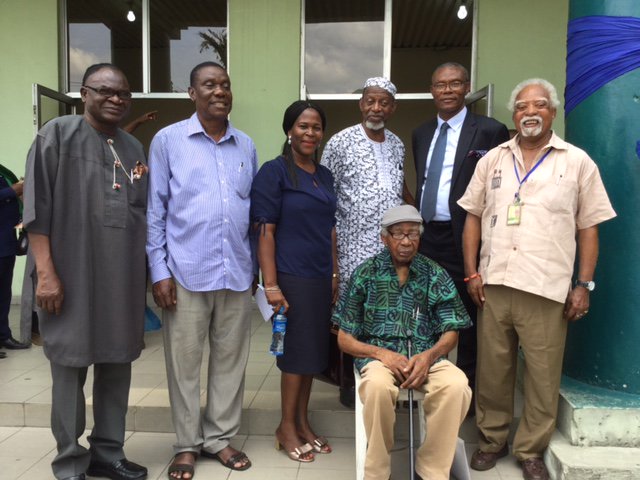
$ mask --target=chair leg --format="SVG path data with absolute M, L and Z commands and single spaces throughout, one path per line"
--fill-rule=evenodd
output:
M 366 457 L 367 443 L 366 433 L 364 425 L 363 412 L 363 404 L 359 395 L 359 389 L 361 381 L 361 376 L 354 365 L 355 389 L 355 426 L 356 472 L 356 480 L 364 480 L 365 461 Z

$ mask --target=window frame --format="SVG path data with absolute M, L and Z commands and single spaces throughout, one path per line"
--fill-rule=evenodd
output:
M 335 93 L 323 93 L 309 94 L 306 89 L 305 80 L 305 73 L 306 17 L 306 0 L 301 0 L 301 36 L 300 79 L 300 98 L 310 100 L 359 100 L 362 95 L 345 93 L 341 94 Z M 390 78 L 391 69 L 392 14 L 393 0 L 385 0 L 384 15 L 383 75 L 387 78 Z M 471 92 L 474 92 L 475 84 L 477 52 L 477 1 L 472 3 L 472 34 L 470 79 L 471 83 Z M 424 99 L 433 100 L 432 94 L 428 92 L 425 93 L 418 92 L 414 93 L 398 93 L 395 100 L 420 100 Z
M 142 10 L 141 14 L 142 28 L 142 76 L 143 90 L 140 92 L 132 92 L 132 98 L 157 99 L 189 99 L 188 92 L 155 92 L 151 91 L 151 63 L 150 40 L 150 2 L 154 0 L 142 0 Z M 67 0 L 63 0 L 59 2 L 60 14 L 60 44 L 62 51 L 61 60 L 62 64 L 60 70 L 60 84 L 66 95 L 72 98 L 81 98 L 80 92 L 69 92 L 69 47 L 67 7 Z M 229 27 L 229 6 L 230 0 L 226 0 L 226 23 L 227 39 L 230 34 Z M 226 62 L 227 68 L 230 72 L 229 51 L 228 49 Z

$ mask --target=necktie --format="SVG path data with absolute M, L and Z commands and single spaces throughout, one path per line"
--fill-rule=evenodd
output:
M 427 223 L 432 220 L 435 214 L 437 196 L 441 173 L 445 155 L 447 140 L 447 131 L 449 126 L 446 122 L 441 125 L 439 136 L 438 134 L 428 169 L 427 176 L 425 181 L 421 205 L 421 213 L 423 218 Z

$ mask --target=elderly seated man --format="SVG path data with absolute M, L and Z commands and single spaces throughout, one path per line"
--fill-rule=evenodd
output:
M 426 480 L 448 480 L 460 426 L 470 405 L 471 392 L 466 375 L 445 357 L 457 344 L 458 330 L 469 327 L 471 322 L 451 278 L 437 263 L 418 253 L 418 247 L 423 227 L 421 214 L 411 205 L 403 205 L 389 209 L 382 218 L 381 239 L 386 248 L 357 267 L 334 314 L 334 320 L 340 327 L 338 338 L 340 349 L 356 357 L 355 364 L 362 376 L 359 393 L 364 405 L 363 414 L 368 443 L 365 465 L 365 480 L 389 479 L 391 471 L 390 453 L 393 443 L 396 402 L 400 388 L 420 390 L 426 394 L 423 404 L 427 425 L 427 438 L 417 451 L 416 474 Z M 411 335 L 413 355 L 409 357 L 407 341 Z

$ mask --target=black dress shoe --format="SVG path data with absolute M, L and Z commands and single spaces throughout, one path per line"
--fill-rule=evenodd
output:
M 18 341 L 11 337 L 8 337 L 10 338 L 0 341 L 0 347 L 2 347 L 13 350 L 22 349 L 26 349 L 30 347 L 30 345 L 26 343 L 22 343 Z
M 62 480 L 86 480 L 86 478 L 85 474 L 78 474 L 80 475 L 75 475 L 70 477 L 66 477 L 65 479 Z
M 94 477 L 100 477 L 109 478 L 113 480 L 135 480 L 147 478 L 147 468 L 129 461 L 125 458 L 111 463 L 92 461 L 87 470 L 87 475 Z

